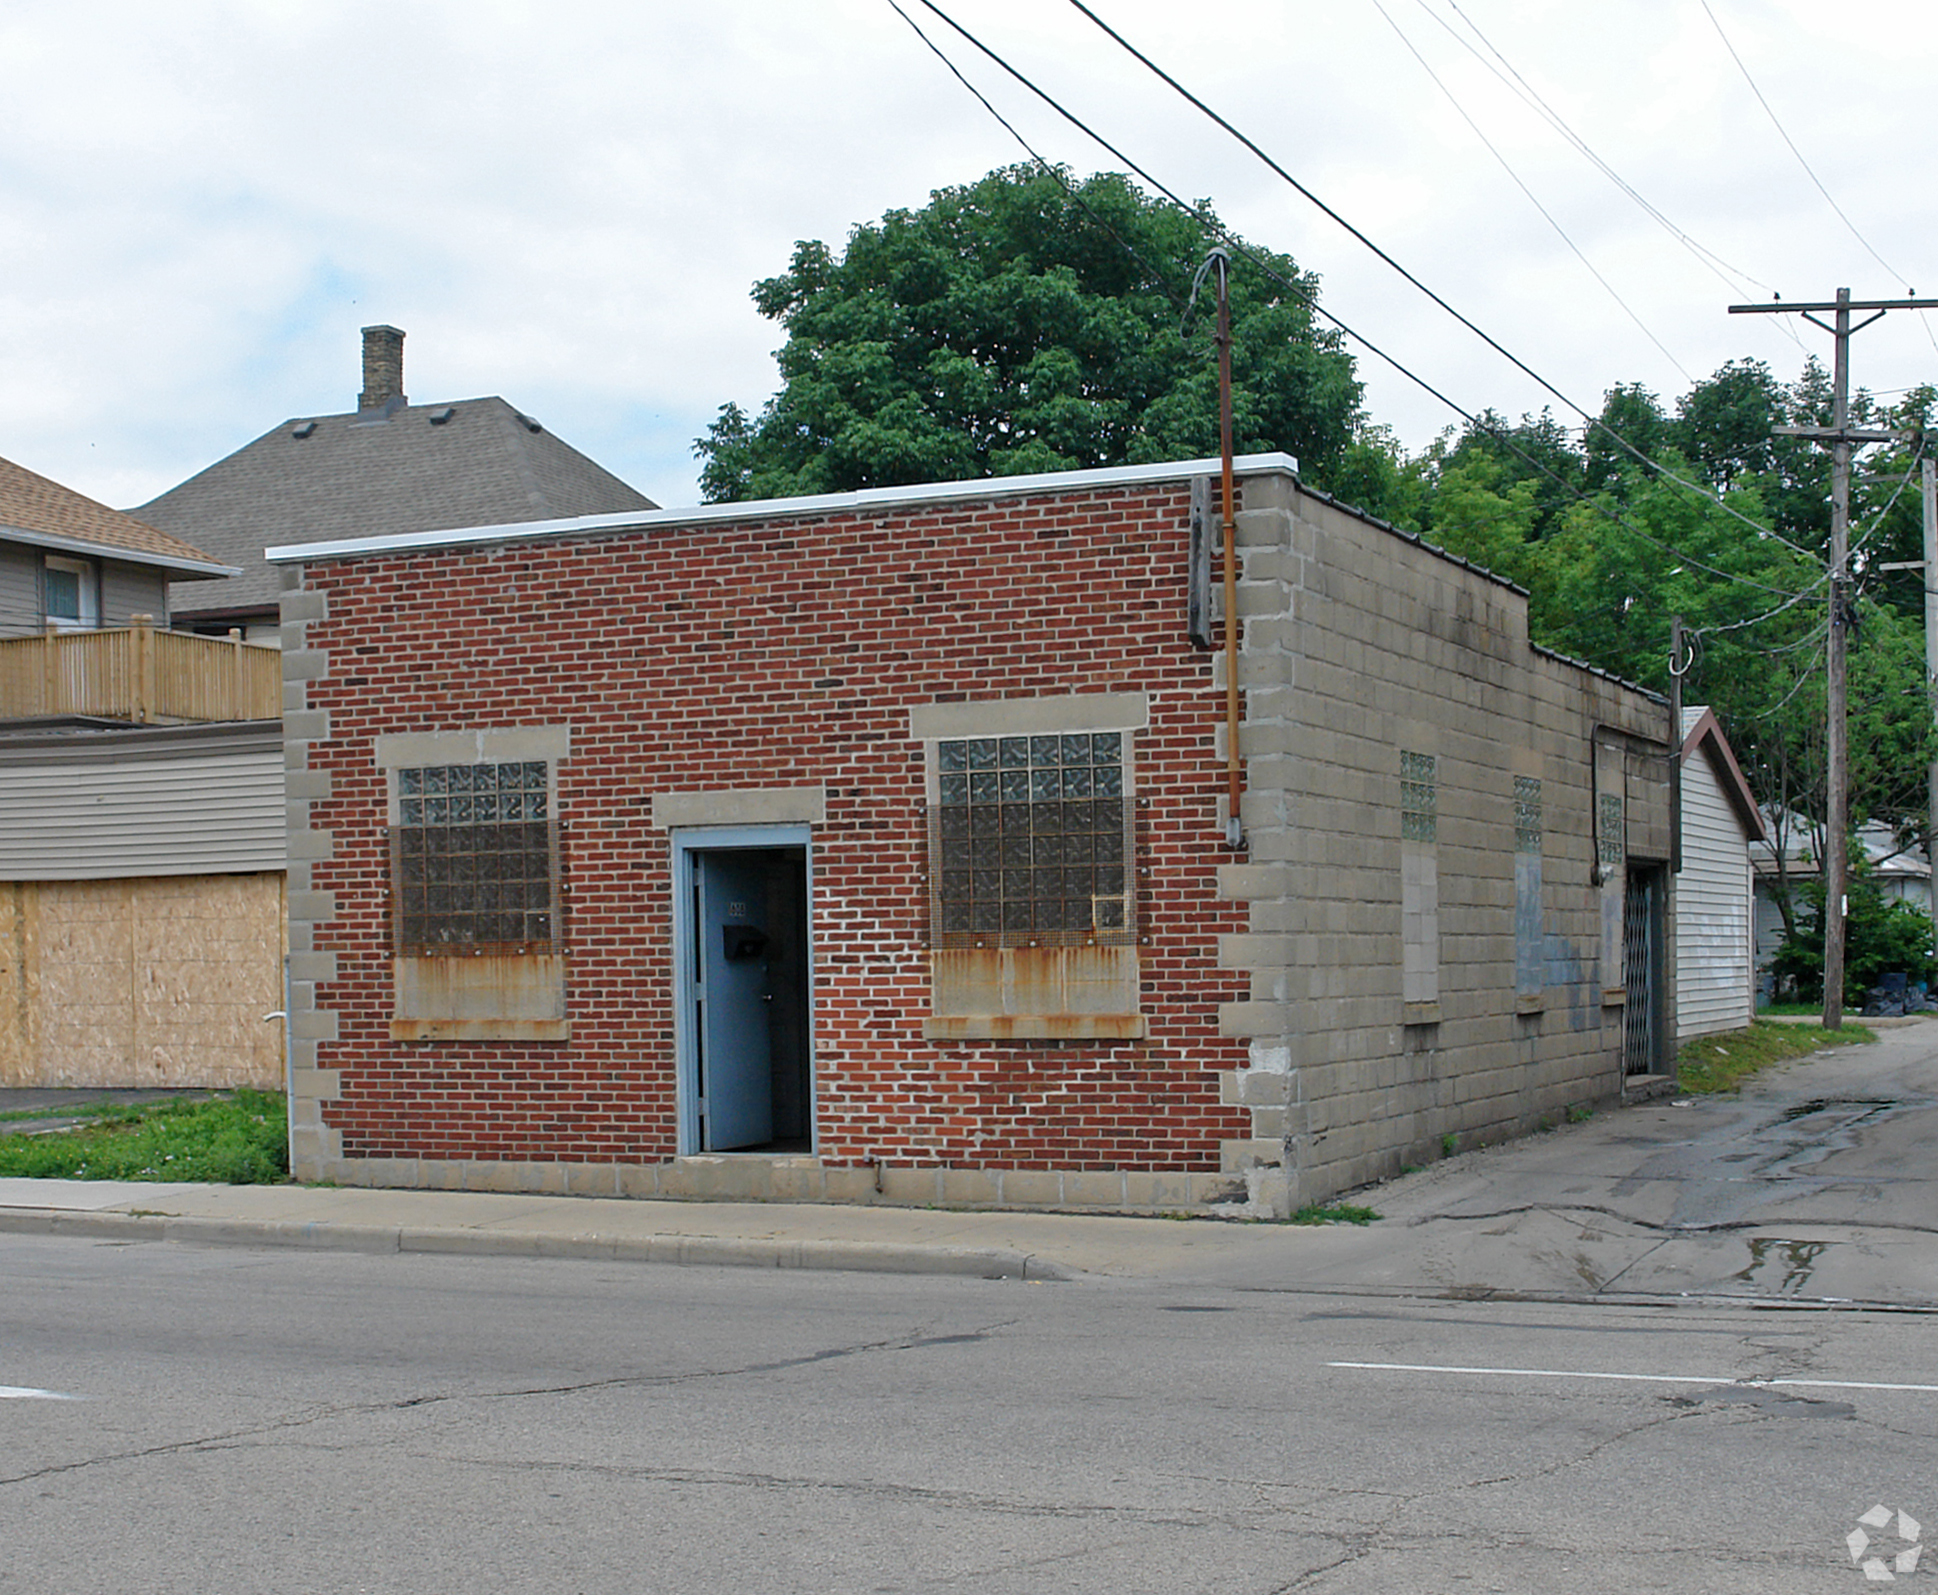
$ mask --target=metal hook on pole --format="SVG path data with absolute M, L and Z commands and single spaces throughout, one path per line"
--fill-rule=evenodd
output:
M 1671 676 L 1678 680 L 1685 678 L 1699 663 L 1702 655 L 1701 632 L 1693 630 L 1683 630 L 1678 626 L 1676 642 L 1680 646 L 1673 646 L 1668 668 Z M 1678 650 L 1683 656 L 1678 659 Z

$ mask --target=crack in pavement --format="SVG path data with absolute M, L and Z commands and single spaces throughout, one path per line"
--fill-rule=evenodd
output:
M 373 1402 L 336 1404 L 238 1429 L 152 1446 L 82 1458 L 0 1477 L 0 1487 L 21 1484 L 95 1467 L 186 1453 L 222 1450 L 336 1419 L 468 1401 L 483 1402 L 578 1394 L 606 1389 L 673 1385 L 783 1371 L 880 1351 L 914 1350 L 979 1340 L 1019 1322 L 1009 1318 L 968 1333 L 930 1336 L 917 1332 L 728 1369 L 696 1370 L 684 1373 L 623 1375 L 559 1385 L 418 1395 Z
M 1470 1222 L 1532 1214 L 1584 1212 L 1606 1216 L 1640 1229 L 1669 1236 L 1738 1232 L 1747 1230 L 1792 1227 L 1898 1230 L 1938 1236 L 1938 1225 L 1879 1219 L 1820 1218 L 1788 1213 L 1765 1219 L 1726 1220 L 1709 1223 L 1686 1223 L 1653 1221 L 1623 1213 L 1605 1205 L 1589 1203 L 1542 1203 L 1523 1204 L 1489 1211 L 1418 1215 L 1406 1221 L 1408 1228 L 1439 1222 Z

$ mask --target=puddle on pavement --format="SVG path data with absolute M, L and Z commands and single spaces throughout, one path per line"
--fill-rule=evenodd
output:
M 1811 1418 L 1852 1419 L 1855 1415 L 1855 1405 L 1845 1401 L 1813 1399 L 1792 1394 L 1784 1390 L 1751 1384 L 1712 1387 L 1695 1396 L 1669 1396 L 1660 1398 L 1673 1407 L 1687 1409 L 1716 1404 L 1748 1405 L 1772 1416 Z
M 1809 1281 L 1818 1261 L 1830 1243 L 1762 1237 L 1748 1240 L 1751 1262 L 1733 1277 L 1747 1283 L 1760 1283 L 1754 1277 L 1769 1264 L 1781 1267 L 1782 1274 L 1775 1287 L 1780 1293 L 1797 1295 Z
M 1854 1123 L 1902 1105 L 1890 1099 L 1848 1098 L 1821 1098 L 1799 1103 L 1784 1111 L 1780 1117 L 1781 1122 L 1790 1122 L 1830 1111 L 1855 1112 Z

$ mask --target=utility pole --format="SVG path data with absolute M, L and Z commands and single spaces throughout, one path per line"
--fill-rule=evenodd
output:
M 1902 440 L 1901 432 L 1851 429 L 1848 415 L 1850 338 L 1892 309 L 1938 309 L 1938 300 L 1910 298 L 1853 302 L 1848 288 L 1839 288 L 1834 302 L 1731 305 L 1728 313 L 1796 313 L 1834 335 L 1833 414 L 1831 427 L 1778 427 L 1776 433 L 1830 444 L 1832 451 L 1832 508 L 1827 683 L 1827 802 L 1825 862 L 1825 976 L 1823 1027 L 1835 1031 L 1842 1023 L 1848 860 L 1847 628 L 1850 610 L 1848 539 L 1850 464 L 1855 445 Z M 1873 312 L 1853 327 L 1853 311 Z M 1834 315 L 1834 322 L 1820 320 L 1822 314 Z

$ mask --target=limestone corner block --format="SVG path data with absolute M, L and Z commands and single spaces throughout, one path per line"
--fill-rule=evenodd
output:
M 1252 900 L 1283 897 L 1289 888 L 1289 872 L 1285 866 L 1277 864 L 1222 864 L 1217 867 L 1217 889 L 1219 897 L 1228 900 Z
M 1289 935 L 1245 933 L 1229 933 L 1218 936 L 1218 964 L 1223 969 L 1262 969 L 1287 967 L 1294 962 L 1294 937 Z
M 326 619 L 328 614 L 327 597 L 323 592 L 312 590 L 284 591 L 280 597 L 280 616 L 283 624 Z
M 291 890 L 288 897 L 287 913 L 292 921 L 323 922 L 335 918 L 334 892 Z
M 1283 1141 L 1276 1139 L 1254 1138 L 1239 1140 L 1228 1140 L 1220 1143 L 1220 1168 L 1227 1173 L 1241 1172 L 1260 1167 L 1278 1167 L 1282 1164 L 1284 1152 Z
M 328 710 L 286 709 L 283 717 L 285 737 L 291 741 L 326 741 L 330 735 L 330 715 Z
M 1229 1037 L 1275 1036 L 1286 1033 L 1290 1026 L 1290 1012 L 1284 1004 L 1258 1001 L 1239 1001 L 1219 1004 L 1219 1035 Z

